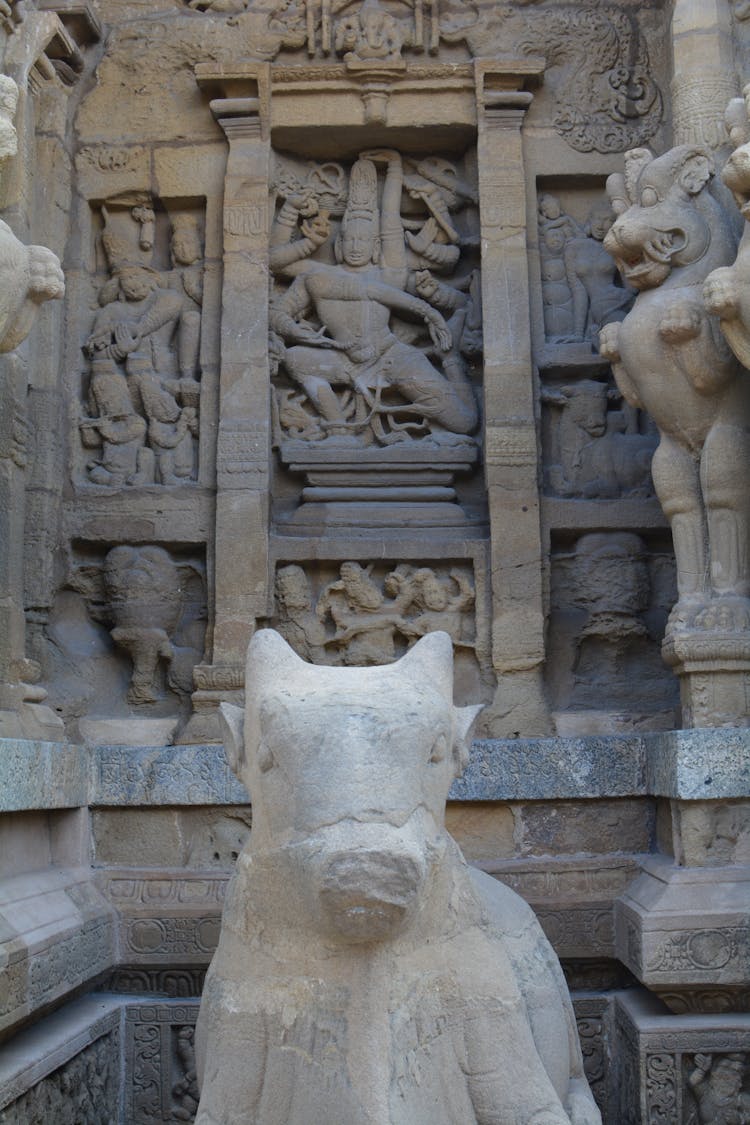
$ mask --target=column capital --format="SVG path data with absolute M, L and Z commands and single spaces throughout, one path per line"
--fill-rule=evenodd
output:
M 477 59 L 474 64 L 478 120 L 484 119 L 493 123 L 519 126 L 527 109 L 533 98 L 532 88 L 540 83 L 545 67 L 544 58 L 530 56 L 522 59 Z
M 268 138 L 270 131 L 270 69 L 268 63 L 250 62 L 218 67 L 213 64 L 201 63 L 195 67 L 195 77 L 199 86 L 210 99 L 210 110 L 230 142 L 246 138 Z

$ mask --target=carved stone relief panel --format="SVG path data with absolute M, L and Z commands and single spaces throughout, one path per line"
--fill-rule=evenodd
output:
M 132 1125 L 147 1125 L 154 1121 L 194 1121 L 199 1097 L 197 1086 L 194 1045 L 194 1026 L 199 1008 L 196 1003 L 135 1005 L 125 1010 L 125 1081 L 126 1095 L 125 1118 Z
M 221 17 L 247 31 L 258 56 L 274 59 L 280 53 L 293 52 L 305 60 L 343 62 L 344 73 L 379 75 L 386 78 L 439 53 L 441 60 L 462 61 L 469 57 L 545 56 L 550 93 L 546 110 L 557 132 L 574 149 L 584 152 L 619 152 L 648 141 L 660 127 L 663 111 L 662 95 L 654 76 L 660 70 L 652 55 L 659 54 L 666 23 L 660 11 L 622 10 L 621 5 L 520 0 L 514 5 L 485 0 L 326 0 L 280 0 L 272 6 L 264 0 L 185 0 L 187 8 Z
M 382 665 L 396 660 L 423 635 L 436 630 L 446 630 L 453 640 L 456 662 L 456 699 L 481 699 L 486 690 L 488 658 L 485 640 L 477 635 L 475 606 L 476 594 L 473 568 L 465 563 L 423 565 L 408 563 L 362 563 L 351 560 L 339 564 L 279 564 L 275 575 L 275 615 L 269 622 L 303 658 L 313 663 L 352 666 Z
M 715 1017 L 712 1028 L 703 1020 L 679 1016 L 658 1018 L 659 1013 L 644 996 L 630 994 L 629 1002 L 618 1001 L 615 1025 L 619 1076 L 619 1121 L 631 1125 L 647 1122 L 662 1125 L 741 1125 L 750 1119 L 750 1061 L 747 1016 Z
M 44 1078 L 0 1112 L 0 1125 L 36 1125 L 41 1122 L 59 1125 L 99 1125 L 103 1122 L 116 1122 L 119 1118 L 120 1088 L 120 1033 L 116 1028 L 84 1048 L 67 1063 Z
M 169 549 L 157 544 L 117 545 L 109 549 L 79 544 L 73 554 L 67 584 L 58 594 L 49 627 L 50 693 L 68 720 L 97 716 L 157 717 L 177 714 L 187 707 L 192 686 L 192 669 L 203 657 L 206 622 L 205 566 L 201 555 Z
M 583 377 L 562 382 L 545 381 L 541 389 L 545 494 L 566 498 L 617 499 L 624 497 L 649 497 L 654 495 L 650 464 L 658 441 L 658 432 L 648 416 L 625 401 L 612 379 L 595 379 Z
M 203 217 L 201 207 L 172 206 L 144 192 L 130 192 L 103 202 L 98 209 L 100 263 L 110 275 L 98 285 L 96 310 L 82 345 L 86 364 L 79 430 L 82 449 L 81 482 L 114 489 L 189 483 L 197 478 L 197 443 L 199 427 L 201 321 L 203 293 Z
M 551 609 L 547 669 L 548 685 L 559 734 L 600 733 L 628 729 L 671 729 L 675 725 L 678 700 L 677 683 L 661 660 L 660 645 L 674 587 L 674 564 L 667 545 L 656 542 L 649 545 L 637 534 L 626 532 L 592 532 L 560 545 L 553 551 L 551 575 Z
M 475 447 L 473 436 L 479 425 L 476 386 L 481 340 L 478 273 L 478 218 L 474 177 L 469 162 L 450 160 L 438 155 L 410 156 L 389 148 L 361 152 L 353 163 L 306 164 L 288 157 L 277 157 L 275 181 L 276 210 L 271 232 L 271 267 L 275 278 L 271 307 L 271 350 L 274 361 L 276 439 L 285 460 L 287 442 L 323 443 L 338 447 L 388 447 L 401 443 Z
M 565 180 L 539 184 L 537 219 L 545 338 L 551 344 L 588 344 L 591 351 L 598 352 L 599 329 L 605 324 L 623 319 L 633 302 L 636 293 L 624 284 L 602 243 L 616 217 L 610 203 L 603 195 L 603 183 L 590 190 L 567 187 Z

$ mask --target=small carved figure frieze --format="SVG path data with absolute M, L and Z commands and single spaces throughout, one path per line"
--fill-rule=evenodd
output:
M 478 407 L 472 376 L 482 344 L 478 275 L 472 252 L 477 246 L 475 194 L 456 164 L 439 157 L 409 158 L 392 149 L 363 152 L 348 171 L 348 185 L 344 196 L 341 166 L 329 164 L 276 178 L 280 203 L 271 232 L 270 261 L 276 284 L 270 307 L 271 353 L 274 370 L 277 442 L 289 437 L 332 444 L 383 445 L 420 440 L 445 445 L 470 444 L 479 422 Z
M 658 440 L 655 428 L 648 417 L 628 404 L 617 389 L 606 383 L 591 379 L 584 379 L 568 384 L 543 386 L 541 393 L 542 402 L 548 409 L 544 418 L 545 454 L 545 486 L 552 494 L 563 497 L 613 499 L 627 496 L 642 497 L 652 496 L 651 462 Z
M 366 567 L 355 561 L 341 563 L 338 577 L 322 586 L 314 601 L 309 577 L 301 566 L 294 564 L 279 567 L 276 576 L 276 614 L 273 625 L 301 657 L 311 662 L 333 665 L 370 666 L 390 663 L 428 632 L 439 630 L 447 631 L 458 649 L 474 649 L 474 586 L 468 569 L 454 567 L 449 570 L 400 564 L 381 578 L 373 576 L 373 566 Z
M 85 414 L 79 423 L 82 445 L 93 452 L 86 464 L 87 478 L 93 484 L 115 488 L 182 484 L 196 479 L 199 424 L 200 360 L 203 260 L 199 219 L 190 212 L 175 212 L 169 220 L 169 267 L 161 270 L 154 265 L 157 215 L 151 197 L 130 196 L 102 206 L 103 227 L 102 242 L 111 276 L 99 291 L 99 309 L 82 351 L 90 362 Z

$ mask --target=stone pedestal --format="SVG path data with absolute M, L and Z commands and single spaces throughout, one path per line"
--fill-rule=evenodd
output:
M 614 1119 L 620 1125 L 682 1125 L 686 1122 L 712 1123 L 747 1120 L 747 1095 L 741 1092 L 750 1039 L 750 1014 L 736 1014 L 706 1017 L 697 1015 L 671 1016 L 656 999 L 640 989 L 619 994 L 615 1005 L 614 1048 L 618 1055 L 618 1091 L 619 1109 Z
M 717 632 L 696 631 L 673 635 L 665 640 L 662 651 L 666 662 L 672 666 L 680 679 L 683 727 L 750 727 L 750 634 L 746 632 L 721 633 Z
M 302 527 L 308 532 L 316 526 L 385 527 L 420 526 L 429 527 L 464 526 L 468 518 L 460 506 L 454 486 L 456 475 L 468 473 L 478 460 L 479 452 L 475 442 L 469 439 L 445 445 L 409 442 L 384 448 L 335 445 L 288 441 L 280 445 L 281 462 L 293 472 L 305 474 L 300 507 L 283 524 L 285 528 Z

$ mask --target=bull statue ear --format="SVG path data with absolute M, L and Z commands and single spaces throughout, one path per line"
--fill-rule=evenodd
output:
M 244 751 L 244 709 L 222 701 L 219 707 L 219 722 L 228 762 L 234 773 L 238 775 L 245 758 Z
M 453 645 L 450 637 L 445 631 L 435 631 L 423 636 L 398 662 L 399 670 L 405 674 L 415 683 L 427 682 L 435 684 L 443 696 L 452 704 L 453 694 Z
M 714 173 L 713 161 L 708 153 L 699 149 L 694 149 L 686 158 L 678 175 L 678 181 L 680 185 L 688 194 L 695 195 L 699 193 L 712 177 Z
M 468 735 L 479 713 L 485 705 L 479 704 L 453 709 L 454 719 L 454 759 L 456 766 L 456 776 L 460 777 L 468 764 L 469 756 Z
M 258 630 L 253 636 L 248 647 L 246 666 L 246 689 L 262 693 L 265 686 L 283 684 L 285 677 L 294 676 L 305 663 L 277 631 L 271 629 Z

